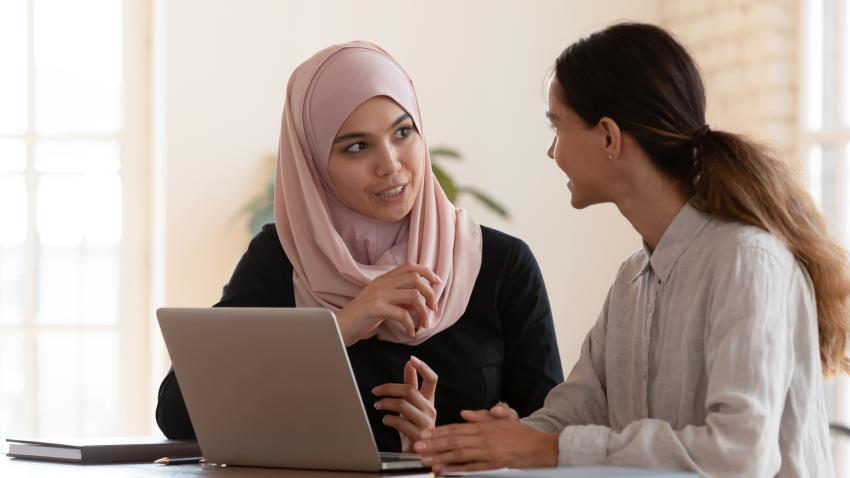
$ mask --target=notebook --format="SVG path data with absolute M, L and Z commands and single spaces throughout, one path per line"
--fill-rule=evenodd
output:
M 17 458 L 84 463 L 112 463 L 149 462 L 162 457 L 192 457 L 201 455 L 196 440 L 171 440 L 155 436 L 138 436 L 133 437 L 83 438 L 69 438 L 53 440 L 7 439 L 9 445 L 8 456 Z

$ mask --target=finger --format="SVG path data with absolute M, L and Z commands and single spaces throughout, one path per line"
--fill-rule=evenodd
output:
M 438 376 L 425 362 L 414 356 L 411 356 L 411 364 L 423 379 L 420 390 L 423 396 L 428 400 L 434 401 L 438 380 Z
M 415 441 L 413 446 L 415 451 L 424 455 L 437 455 L 451 450 L 479 448 L 483 447 L 483 441 L 481 435 L 454 435 L 436 439 Z
M 414 308 L 419 328 L 428 328 L 430 323 L 431 312 L 425 299 L 419 291 L 414 289 L 409 289 L 415 292 L 415 298 L 411 305 Z
M 422 439 L 437 439 L 452 435 L 474 435 L 479 433 L 480 428 L 477 424 L 471 423 L 463 423 L 459 424 L 453 424 L 445 425 L 431 429 L 424 430 L 421 434 Z
M 382 419 L 383 424 L 398 431 L 406 436 L 412 441 L 416 440 L 420 430 L 419 428 L 407 419 L 393 415 L 385 415 Z
M 436 300 L 436 294 L 431 283 L 424 277 L 418 273 L 414 272 L 410 272 L 401 277 L 399 282 L 397 284 L 397 288 L 414 288 L 420 292 L 426 300 L 427 305 L 430 309 L 435 310 L 437 305 Z
M 416 272 L 421 275 L 426 279 L 433 284 L 440 284 L 443 282 L 439 275 L 437 275 L 434 271 L 427 267 L 419 264 L 408 263 L 401 267 L 407 267 L 406 271 L 412 271 Z
M 385 383 L 372 389 L 372 394 L 381 397 L 387 397 L 407 400 L 415 407 L 425 412 L 429 410 L 434 411 L 434 404 L 423 396 L 421 392 L 414 386 L 401 383 Z
M 390 320 L 399 323 L 405 330 L 410 337 L 415 336 L 416 328 L 409 312 L 403 308 L 392 304 L 382 303 L 378 308 L 377 314 L 387 320 Z
M 404 368 L 404 383 L 408 385 L 412 386 L 418 389 L 419 387 L 418 379 L 417 375 L 417 371 L 412 362 L 412 356 L 411 359 L 406 362 Z
M 394 412 L 412 422 L 420 429 L 424 429 L 433 426 L 433 419 L 425 411 L 418 408 L 405 399 L 393 398 L 385 398 L 375 402 L 374 407 L 379 410 Z
M 422 265 L 411 263 L 409 261 L 388 272 L 377 277 L 376 280 L 381 279 L 388 279 L 409 273 L 410 272 L 415 272 L 420 275 L 433 284 L 439 284 L 443 282 L 441 278 L 434 271 L 427 267 Z
M 487 410 L 462 410 L 460 413 L 462 418 L 467 421 L 473 423 L 477 423 L 497 420 L 500 418 L 494 416 Z
M 478 448 L 460 448 L 433 455 L 428 456 L 429 460 L 422 459 L 424 465 L 427 460 L 434 471 L 438 468 L 444 469 L 450 466 L 454 466 L 471 465 L 486 462 L 489 454 L 486 450 Z
M 424 298 L 417 289 L 394 289 L 383 292 L 383 295 L 390 304 L 404 308 L 412 308 L 416 313 L 419 320 L 419 325 L 423 327 L 427 325 L 427 321 L 429 316 L 429 311 Z
M 501 418 L 519 419 L 518 412 L 510 407 L 506 402 L 500 402 L 494 406 L 490 410 L 490 412 L 493 416 Z

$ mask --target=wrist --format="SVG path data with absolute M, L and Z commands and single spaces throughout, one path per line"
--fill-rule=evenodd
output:
M 343 341 L 345 347 L 349 347 L 353 345 L 359 341 L 358 337 L 352 333 L 346 325 L 347 324 L 346 317 L 346 313 L 345 309 L 341 309 L 336 315 L 336 320 L 338 328 L 342 337 Z
M 559 434 L 545 433 L 541 433 L 541 459 L 545 467 L 554 467 L 558 466 L 559 446 Z

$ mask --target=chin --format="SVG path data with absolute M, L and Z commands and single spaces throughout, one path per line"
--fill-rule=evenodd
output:
M 402 208 L 382 208 L 372 211 L 371 217 L 380 220 L 387 222 L 395 222 L 403 219 L 408 216 L 412 208 L 412 203 L 410 207 Z
M 588 200 L 587 198 L 583 198 L 581 195 L 577 195 L 573 190 L 570 201 L 572 207 L 576 209 L 583 209 L 591 205 L 596 204 L 596 202 Z

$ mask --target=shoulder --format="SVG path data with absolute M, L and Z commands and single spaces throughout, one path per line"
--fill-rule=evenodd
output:
M 725 221 L 718 219 L 712 219 L 699 239 L 699 248 L 704 250 L 707 257 L 722 263 L 742 265 L 760 263 L 764 263 L 765 267 L 793 270 L 797 261 L 793 254 L 781 240 L 762 228 L 733 221 Z
M 533 254 L 530 248 L 523 240 L 505 233 L 501 231 L 484 226 L 481 226 L 482 234 L 482 260 L 485 261 L 493 260 L 498 261 L 524 262 L 535 261 Z
M 279 268 L 282 267 L 282 273 L 291 273 L 292 265 L 285 253 L 282 246 L 274 224 L 270 223 L 263 226 L 261 230 L 252 239 L 242 259 L 250 261 L 262 268 L 269 267 Z

